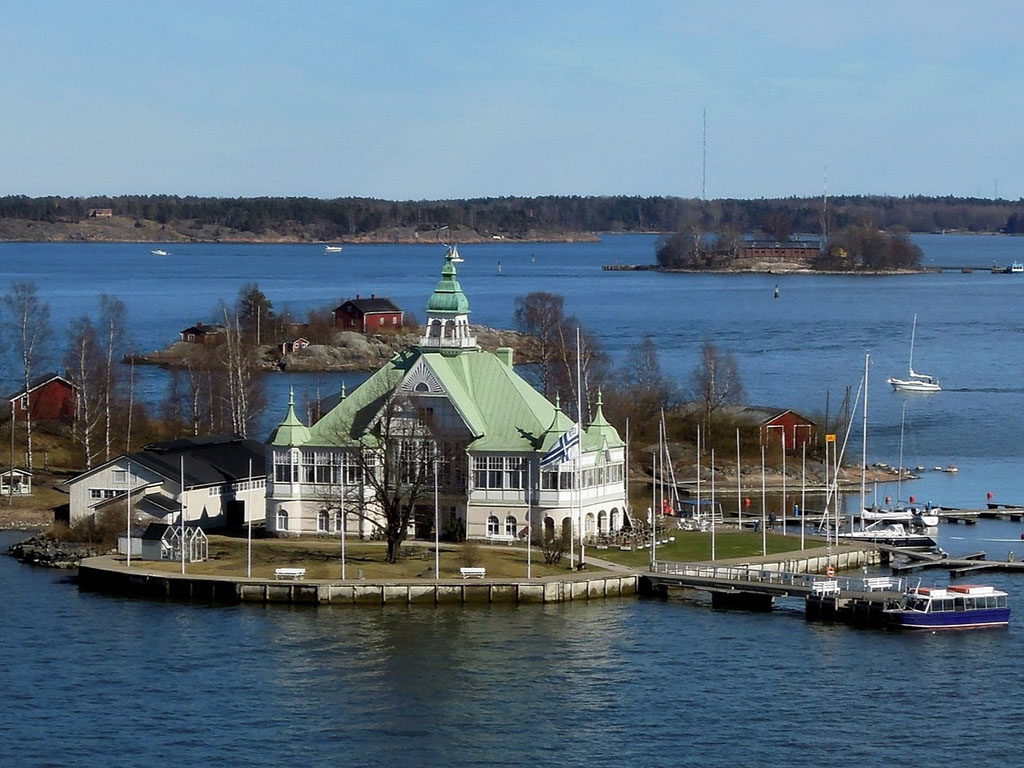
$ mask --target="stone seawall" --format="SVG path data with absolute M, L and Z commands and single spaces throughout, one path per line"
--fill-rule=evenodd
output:
M 81 589 L 145 598 L 205 602 L 237 603 L 241 602 L 322 605 L 379 605 L 495 603 L 552 603 L 629 596 L 637 593 L 637 574 L 593 574 L 568 580 L 548 579 L 525 582 L 490 580 L 443 580 L 436 582 L 382 582 L 282 581 L 195 576 L 129 569 L 110 557 L 98 557 L 83 562 L 78 569 L 78 584 Z

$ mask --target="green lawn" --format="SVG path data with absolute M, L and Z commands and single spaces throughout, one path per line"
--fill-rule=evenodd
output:
M 303 537 L 276 539 L 257 539 L 253 541 L 253 577 L 271 579 L 277 567 L 305 567 L 307 579 L 338 579 L 340 575 L 340 541 L 336 539 Z M 385 543 L 346 540 L 346 578 L 351 579 L 433 579 L 434 548 L 431 544 L 419 541 L 403 543 L 398 563 L 387 563 Z M 460 578 L 459 568 L 468 565 L 486 567 L 488 578 L 525 579 L 527 570 L 527 550 L 521 546 L 456 545 L 442 544 L 440 560 L 442 578 Z M 231 577 L 245 576 L 246 571 L 246 540 L 241 538 L 211 535 L 209 539 L 209 561 L 186 565 L 187 573 Z M 568 557 L 564 557 L 560 565 L 545 566 L 540 548 L 533 547 L 531 572 L 534 578 L 567 573 Z M 175 562 L 142 561 L 135 559 L 131 565 L 140 569 L 176 572 L 180 566 Z
M 656 547 L 657 559 L 684 562 L 707 561 L 711 559 L 711 533 L 675 530 L 670 533 L 676 540 Z M 762 538 L 760 533 L 730 531 L 716 533 L 716 560 L 758 556 L 762 555 Z M 646 567 L 650 561 L 650 550 L 624 551 L 616 548 L 600 549 L 591 548 L 587 550 L 598 558 L 638 568 Z M 798 534 L 785 536 L 775 533 L 767 533 L 767 554 L 800 551 L 800 538 Z M 808 542 L 808 547 L 818 547 L 824 544 L 815 540 Z

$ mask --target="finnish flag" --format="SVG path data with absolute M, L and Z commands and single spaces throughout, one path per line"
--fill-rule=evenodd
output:
M 576 456 L 580 443 L 580 433 L 578 424 L 574 424 L 571 430 L 562 435 L 552 448 L 543 456 L 540 462 L 540 468 L 544 469 L 552 465 L 557 465 L 563 462 L 567 461 Z

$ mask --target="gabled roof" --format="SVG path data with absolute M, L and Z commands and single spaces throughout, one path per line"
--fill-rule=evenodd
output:
M 468 445 L 469 450 L 484 452 L 528 452 L 546 451 L 574 423 L 496 355 L 482 350 L 468 350 L 453 354 L 437 351 L 414 350 L 397 356 L 328 412 L 320 421 L 308 428 L 308 437 L 302 442 L 283 443 L 280 437 L 280 426 L 270 441 L 273 445 L 355 445 L 370 429 L 375 419 L 391 395 L 418 365 L 424 366 L 444 391 L 472 436 Z M 587 431 L 587 450 L 597 450 L 606 443 L 611 447 L 623 445 L 616 430 L 605 420 L 599 408 L 594 425 Z
M 382 297 L 374 297 L 370 298 L 358 298 L 347 300 L 333 311 L 338 312 L 344 308 L 346 304 L 350 304 L 356 308 L 360 313 L 365 314 L 385 312 L 402 312 L 401 308 L 396 305 L 390 298 Z
M 194 333 L 192 334 L 207 335 L 212 334 L 225 333 L 226 329 L 223 325 L 198 323 L 179 332 L 181 334 Z
M 171 481 L 179 482 L 181 475 L 181 462 L 184 457 L 184 479 L 186 488 L 235 482 L 249 477 L 249 462 L 252 462 L 252 477 L 265 476 L 265 446 L 256 440 L 242 438 L 237 435 L 212 435 L 191 437 L 149 444 L 138 451 L 125 454 L 81 474 L 66 482 L 72 483 L 128 459 L 134 464 L 145 468 Z
M 55 380 L 64 384 L 73 390 L 75 389 L 75 385 L 67 379 L 55 372 L 51 372 L 31 379 L 27 391 L 24 387 L 13 393 L 5 396 L 5 400 L 9 402 L 14 400 L 26 394 L 30 394 L 35 390 Z
M 792 413 L 801 420 L 817 425 L 814 421 L 791 409 L 771 406 L 758 406 L 726 405 L 719 408 L 717 412 L 734 419 L 741 424 L 747 424 L 751 426 L 760 426 L 777 418 L 787 413 Z M 690 404 L 693 410 L 698 410 L 702 407 L 699 403 Z

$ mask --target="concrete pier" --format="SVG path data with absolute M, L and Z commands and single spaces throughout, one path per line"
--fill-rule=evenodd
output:
M 128 567 L 111 555 L 84 560 L 78 568 L 78 582 L 81 589 L 144 598 L 201 602 L 330 605 L 382 605 L 496 603 L 555 603 L 636 595 L 638 576 L 635 572 L 593 572 L 525 581 L 493 580 L 379 581 L 281 581 L 182 574 Z

